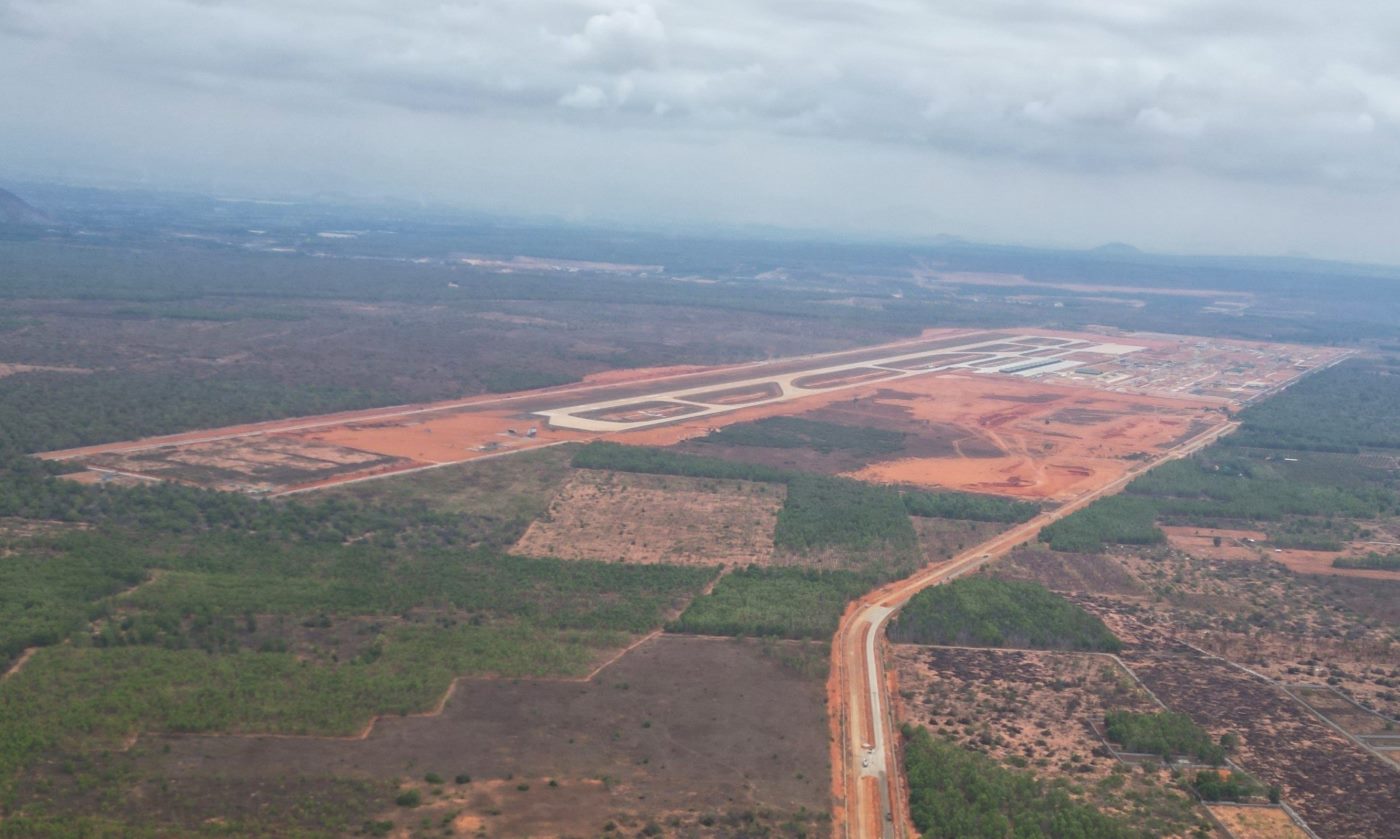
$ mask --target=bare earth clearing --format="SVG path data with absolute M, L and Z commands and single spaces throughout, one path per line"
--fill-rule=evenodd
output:
M 1228 827 L 1237 839 L 1307 839 L 1307 835 L 1297 826 L 1281 808 L 1217 804 L 1210 807 L 1213 814 Z
M 1042 498 L 1062 497 L 1125 474 L 1129 458 L 1167 446 L 1224 420 L 1217 408 L 1257 398 L 1306 370 L 1336 360 L 1338 350 L 1144 334 L 1105 336 L 1037 330 L 1031 334 L 932 329 L 917 339 L 834 353 L 690 372 L 693 368 L 663 367 L 542 390 L 285 420 L 54 452 L 45 456 L 137 475 L 169 477 L 198 484 L 273 493 L 300 490 L 611 434 L 628 443 L 669 445 L 705 434 L 710 428 L 770 416 L 796 414 L 872 399 L 879 404 L 863 409 L 875 428 L 903 410 L 901 422 L 926 428 L 906 455 L 883 463 L 846 465 L 859 478 Z M 217 452 L 186 456 L 178 450 L 223 441 Z
M 774 526 L 787 491 L 785 486 L 728 480 L 632 474 L 578 469 L 554 499 L 544 517 L 535 521 L 511 550 L 524 555 L 639 563 L 664 563 L 688 565 L 736 565 L 765 564 L 772 558 Z

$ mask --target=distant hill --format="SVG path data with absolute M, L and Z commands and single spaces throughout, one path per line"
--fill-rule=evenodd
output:
M 9 191 L 0 188 L 0 224 L 19 225 L 48 225 L 54 223 L 54 219 L 26 202 Z
M 1118 242 L 1111 242 L 1092 249 L 1088 252 L 1095 254 L 1112 256 L 1116 255 L 1123 256 L 1141 255 L 1143 252 L 1139 249 L 1129 244 Z

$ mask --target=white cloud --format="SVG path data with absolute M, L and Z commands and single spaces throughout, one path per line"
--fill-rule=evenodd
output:
M 651 5 L 645 3 L 632 7 L 623 7 L 596 14 L 588 18 L 581 32 L 569 36 L 562 42 L 572 58 L 612 71 L 657 65 L 661 61 L 666 41 L 665 28 Z
M 595 85 L 581 84 L 572 91 L 560 98 L 559 104 L 566 107 L 582 110 L 593 110 L 601 108 L 607 105 L 608 101 L 607 95 Z

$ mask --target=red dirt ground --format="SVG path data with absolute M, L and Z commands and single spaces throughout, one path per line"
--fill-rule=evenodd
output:
M 1332 561 L 1339 557 L 1366 554 L 1363 548 L 1350 549 L 1339 552 L 1296 549 L 1275 549 L 1262 544 L 1268 540 L 1268 534 L 1258 531 L 1219 529 L 1196 527 L 1162 527 L 1171 545 L 1198 558 L 1247 561 L 1266 559 L 1278 562 L 1296 573 L 1327 575 L 1382 580 L 1400 580 L 1400 571 L 1376 569 L 1353 569 L 1333 568 Z M 1214 547 L 1215 536 L 1221 537 L 1221 547 Z M 1249 538 L 1260 544 L 1250 544 Z

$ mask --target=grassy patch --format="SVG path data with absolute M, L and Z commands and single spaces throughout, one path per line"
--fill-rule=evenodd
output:
M 696 599 L 677 620 L 667 627 L 670 631 L 699 634 L 769 636 L 804 639 L 827 639 L 832 635 L 848 602 L 871 587 L 869 579 L 849 571 L 815 571 L 792 568 L 750 568 L 737 571 L 721 579 L 712 593 Z
M 756 464 L 738 463 L 721 459 L 676 453 L 663 449 L 639 446 L 630 446 L 608 442 L 593 442 L 579 449 L 571 464 L 577 468 L 606 469 L 618 471 L 769 482 L 786 482 L 796 474 L 790 471 Z
M 905 435 L 900 432 L 872 428 L 849 426 L 797 417 L 778 416 L 725 427 L 700 438 L 697 442 L 739 446 L 771 448 L 805 448 L 825 453 L 840 450 L 864 457 L 876 457 L 897 452 L 903 449 Z

